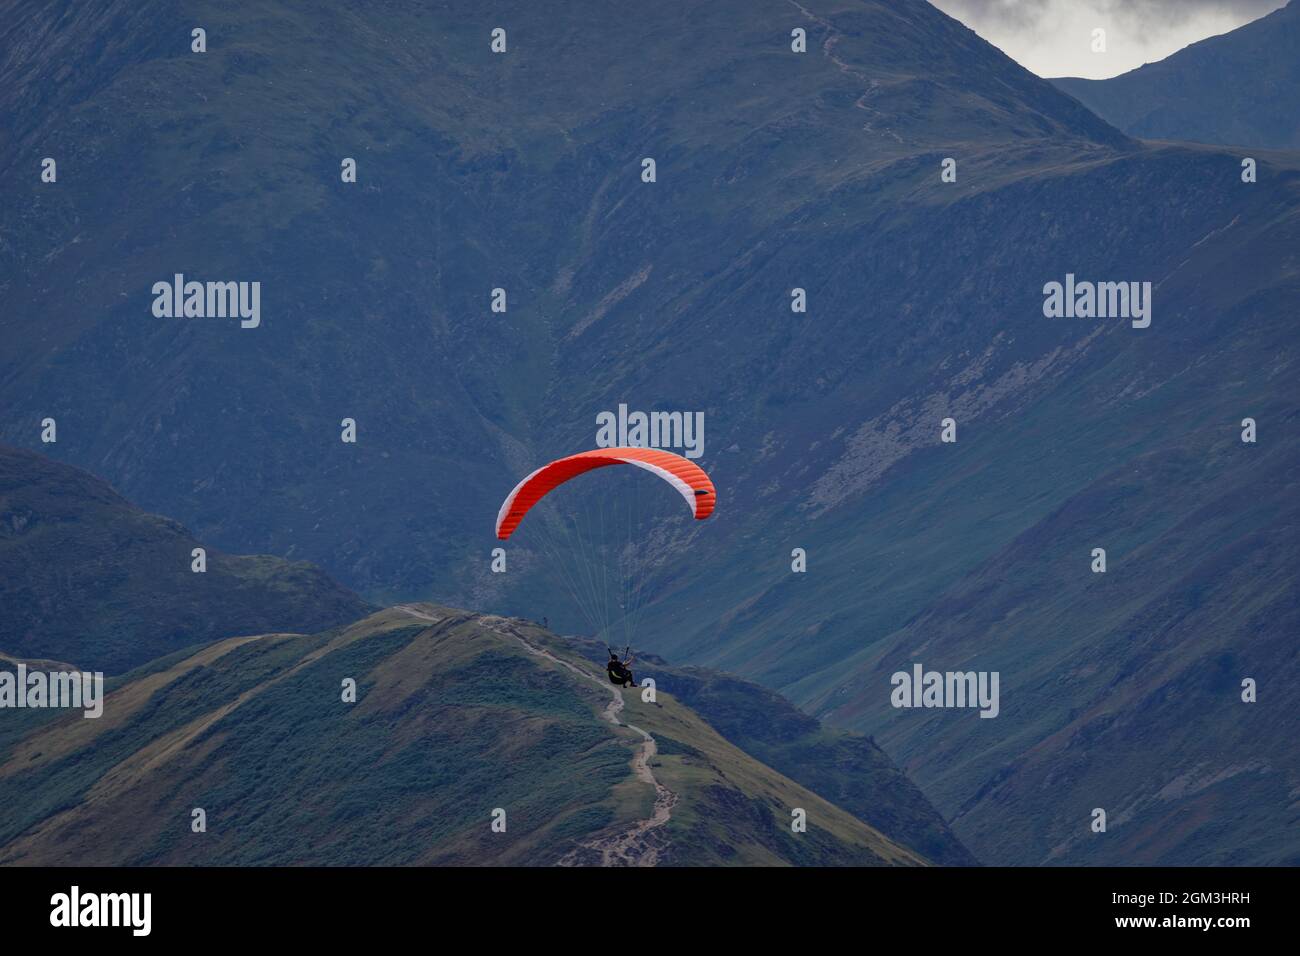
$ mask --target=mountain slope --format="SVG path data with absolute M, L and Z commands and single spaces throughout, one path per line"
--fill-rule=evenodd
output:
M 370 606 L 309 563 L 266 556 L 229 555 L 209 549 L 205 573 L 192 572 L 192 550 L 200 544 L 177 522 L 141 511 L 100 480 L 84 472 L 33 453 L 0 445 L 0 649 L 21 656 L 51 656 L 74 661 L 79 668 L 118 673 L 175 649 L 239 634 L 268 630 L 316 630 L 351 621 L 370 610 Z
M 1057 78 L 1052 83 L 1128 134 L 1140 138 L 1276 148 L 1300 148 L 1300 4 L 1292 0 L 1286 6 L 1233 31 L 1197 42 L 1161 60 L 1109 79 Z
M 824 719 L 871 734 L 931 798 L 982 861 L 1002 863 L 1274 863 L 1293 858 L 1295 848 L 1277 836 L 1289 820 L 1300 765 L 1285 744 L 1285 695 L 1266 706 L 1239 703 L 1240 680 L 1263 673 L 1290 687 L 1296 573 L 1293 435 L 1300 416 L 1294 378 L 1295 259 L 1276 255 L 1300 242 L 1294 209 L 1278 210 L 1270 194 L 1215 229 L 1188 238 L 1186 255 L 1165 274 L 1159 299 L 1175 310 L 1154 344 L 1098 353 L 1035 402 L 995 413 L 949 448 L 918 448 L 896 455 L 912 409 L 864 422 L 859 458 L 841 473 L 861 486 L 819 522 L 791 522 L 765 540 L 773 560 L 760 588 L 739 602 L 741 567 L 685 592 L 682 603 L 726 606 L 720 628 L 656 620 L 646 630 L 674 636 L 664 651 L 760 677 Z M 965 712 L 898 712 L 889 708 L 890 675 L 916 661 L 940 670 L 1000 670 L 1005 710 L 992 722 Z M 982 375 L 956 393 L 939 388 L 931 422 L 955 399 L 995 385 Z M 1108 840 L 1091 840 L 1085 815 L 1100 804 L 1113 812 Z M 1254 446 L 1239 441 L 1245 417 L 1269 422 L 1269 435 Z M 809 573 L 792 576 L 783 557 L 794 544 L 809 549 Z M 1114 562 L 1108 579 L 1089 573 L 1089 553 L 1106 546 Z M 1138 591 L 1117 604 L 1116 576 Z M 1271 183 L 1293 182 L 1294 170 L 1283 166 Z M 1179 150 L 1161 152 L 1177 176 Z
M 1108 499 L 1086 491 L 1155 460 L 1207 457 L 1249 415 L 1273 445 L 1294 439 L 1299 170 L 1290 155 L 1262 156 L 1258 183 L 1242 184 L 1237 150 L 1136 143 L 924 2 L 721 2 L 596 11 L 581 22 L 513 5 L 260 6 L 258 16 L 200 4 L 211 52 L 185 53 L 189 25 L 158 5 L 79 7 L 61 21 L 30 5 L 5 8 L 0 90 L 9 194 L 0 231 L 3 435 L 33 445 L 42 416 L 60 419 L 59 455 L 101 471 L 145 506 L 174 514 L 221 547 L 308 556 L 366 594 L 429 596 L 578 627 L 578 613 L 544 577 L 546 562 L 526 527 L 510 544 L 511 574 L 490 574 L 491 517 L 515 481 L 544 461 L 592 445 L 596 414 L 618 407 L 700 410 L 708 417 L 704 464 L 720 489 L 720 507 L 707 523 L 670 515 L 656 531 L 640 644 L 683 663 L 721 667 L 780 690 L 802 706 L 882 739 L 893 718 L 875 664 L 912 624 L 990 573 L 989 561 L 1016 562 L 1026 534 L 1076 504 L 1080 538 L 1115 533 Z M 971 812 L 968 830 L 1001 860 L 1043 861 L 1095 789 L 1030 760 L 1106 689 L 1072 684 L 1035 720 L 1019 723 L 1029 670 L 1008 662 L 1007 714 L 965 739 L 966 772 L 953 777 L 918 739 L 895 738 L 920 777 L 943 787 L 945 810 L 975 806 L 1014 761 L 1025 771 L 1005 809 L 1032 838 L 1014 846 Z M 1057 596 L 1011 582 L 1006 618 L 1043 621 L 1032 663 L 1106 651 L 1122 673 L 1139 667 L 1177 617 L 1177 602 L 1153 607 L 1122 643 L 1090 626 L 1115 610 L 1086 600 L 1051 618 Z M 149 288 L 176 274 L 265 282 L 263 325 L 152 318 Z M 1134 519 L 1258 493 L 1260 508 L 1284 516 L 1277 458 L 1204 473 L 1196 490 L 1151 483 L 1132 489 Z M 1089 281 L 1150 281 L 1153 325 L 1044 318 L 1043 286 L 1072 274 Z M 1200 690 L 1167 702 L 1169 719 L 1202 728 L 1191 757 L 1218 762 L 1236 730 Z M 1170 745 L 1130 764 L 1113 785 L 1120 801 L 1184 780 L 1188 754 Z M 1194 849 L 1173 836 L 1151 859 L 1234 854 L 1236 837 L 1276 820 L 1275 809 L 1243 807 L 1240 821 L 1202 831 Z M 1295 582 L 1288 553 L 1247 537 L 1244 556 L 1270 581 Z M 1219 651 L 1256 639 L 1266 668 L 1288 668 L 1263 619 L 1252 635 L 1226 630 Z M 941 648 L 997 653 L 1000 634 L 987 623 Z M 1137 523 L 1123 546 L 1164 548 L 1163 525 Z M 1050 558 L 1068 568 L 1080 541 L 1056 536 Z M 43 155 L 61 157 L 57 187 L 33 175 Z M 488 31 L 506 24 L 509 53 L 489 53 Z M 1063 816 L 1047 822 L 1032 794 L 1052 794 Z M 359 158 L 359 183 L 337 181 L 345 156 Z M 357 444 L 338 441 L 343 416 L 358 419 Z M 940 443 L 939 422 L 956 418 L 958 443 Z M 789 51 L 793 28 L 808 30 L 808 54 Z M 791 573 L 793 548 L 807 549 L 808 573 Z M 507 313 L 488 310 L 496 287 L 509 291 Z M 1214 616 L 1231 611 L 1235 594 L 1217 590 Z M 808 313 L 790 311 L 793 289 L 808 291 Z M 657 182 L 640 182 L 645 157 L 657 159 Z M 957 182 L 939 179 L 944 158 L 956 160 Z M 1152 589 L 1178 591 L 1175 566 Z
M 1216 865 L 1294 865 L 1300 858 L 1300 842 L 1293 825 L 1300 762 L 1291 743 L 1300 729 L 1290 690 L 1300 678 L 1300 654 L 1292 638 L 1300 624 L 1294 577 L 1300 562 L 1300 518 L 1296 482 L 1300 459 L 1293 442 L 1254 448 L 1223 434 L 1187 441 L 1180 453 L 1153 455 L 1086 488 L 956 584 L 917 618 L 886 639 L 818 704 L 835 722 L 874 727 L 882 744 L 937 803 L 962 838 L 992 863 Z M 943 670 L 995 670 L 1001 674 L 1002 711 L 995 721 L 980 720 L 970 711 L 891 711 L 886 694 L 891 674 L 919 662 Z M 1107 573 L 1087 572 L 1092 545 L 1108 547 Z M 1106 809 L 1111 820 L 1104 836 L 1087 829 L 1094 806 Z M 1246 679 L 1259 685 L 1258 703 L 1241 700 Z M 1177 507 L 1151 491 L 1180 487 Z M 1042 799 L 1045 788 L 1064 799 Z
M 640 657 L 636 672 L 639 679 L 650 678 L 708 722 L 720 734 L 748 754 L 824 796 L 872 826 L 896 838 L 937 864 L 967 866 L 976 862 L 917 788 L 869 738 L 822 725 L 775 693 L 730 675 L 699 668 L 671 666 L 653 654 Z M 604 645 L 576 639 L 594 665 L 603 666 L 607 657 Z
M 7 745 L 0 768 L 0 860 L 8 864 L 62 863 L 97 864 L 584 864 L 601 862 L 601 848 L 619 844 L 626 854 L 611 862 L 675 864 L 918 864 L 921 858 L 731 745 L 669 693 L 650 706 L 628 691 L 626 713 L 663 748 L 642 762 L 643 735 L 602 716 L 620 693 L 551 635 L 526 623 L 425 605 L 383 611 L 349 627 L 313 636 L 280 634 L 232 639 L 155 662 L 117 682 L 98 721 L 68 716 Z M 790 832 L 790 809 L 807 810 L 808 832 Z M 347 677 L 357 681 L 357 703 L 342 703 L 339 690 Z M 190 831 L 193 808 L 206 810 L 207 833 Z M 505 832 L 489 827 L 496 808 L 505 809 Z M 667 792 L 667 812 L 657 819 L 656 788 Z
M 780 236 L 844 240 L 880 213 L 879 193 L 910 203 L 953 142 L 983 176 L 1004 176 L 993 143 L 1028 144 L 1024 160 L 1037 167 L 1124 146 L 1124 137 L 926 3 L 729 2 L 689 8 L 696 42 L 659 29 L 672 10 L 584 10 L 582 24 L 517 4 L 375 5 L 362 14 L 345 4 L 262 4 L 255 19 L 217 4 L 199 4 L 182 19 L 165 3 L 104 2 L 60 17 L 20 3 L 4 7 L 0 77 L 0 172 L 13 187 L 4 204 L 0 330 L 11 344 L 0 358 L 1 437 L 22 446 L 36 443 L 34 423 L 49 415 L 61 422 L 56 455 L 101 474 L 143 507 L 178 517 L 200 537 L 232 551 L 304 555 L 365 594 L 486 596 L 495 585 L 481 566 L 482 533 L 512 480 L 549 456 L 591 445 L 592 415 L 623 398 L 686 402 L 719 415 L 730 389 L 702 388 L 699 376 L 738 336 L 734 315 L 779 313 L 792 265 L 770 260 Z M 179 272 L 197 280 L 261 281 L 263 319 L 256 330 L 223 320 L 157 320 L 150 286 Z M 859 298 L 855 287 L 832 293 L 814 256 L 802 274 L 824 316 Z M 786 339 L 767 331 L 735 356 L 743 369 Z M 664 373 L 653 393 L 614 381 L 630 368 Z M 505 21 L 516 38 L 507 55 L 489 53 L 489 31 Z M 188 53 L 190 21 L 207 24 L 209 53 Z M 58 184 L 28 174 L 46 155 L 61 161 Z M 644 156 L 659 158 L 660 183 L 639 183 Z M 808 30 L 809 54 L 789 52 L 791 28 Z M 357 157 L 360 181 L 341 184 L 339 162 Z M 357 445 L 337 440 L 344 416 L 358 421 Z M 487 309 L 494 287 L 510 294 L 504 316 Z M 764 291 L 749 281 L 758 266 L 769 271 Z

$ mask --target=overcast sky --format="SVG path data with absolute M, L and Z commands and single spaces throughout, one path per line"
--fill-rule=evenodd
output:
M 956 18 L 1031 71 L 1045 77 L 1070 76 L 1107 78 L 1164 58 L 1187 45 L 1210 36 L 1228 32 L 1285 5 L 1285 0 L 930 0 L 937 7 Z M 1095 53 L 1091 51 L 1093 30 L 1100 27 L 1106 30 L 1106 53 Z

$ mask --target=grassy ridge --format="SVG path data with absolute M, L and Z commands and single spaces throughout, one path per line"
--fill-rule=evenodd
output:
M 27 717 L 26 733 L 7 739 L 0 765 L 0 860 L 8 864 L 173 865 L 554 864 L 585 842 L 619 832 L 651 814 L 655 790 L 631 775 L 630 760 L 641 738 L 601 719 L 610 697 L 601 686 L 534 656 L 518 641 L 468 613 L 426 605 L 436 624 L 390 610 L 318 635 L 273 635 L 228 639 L 138 670 L 115 683 L 100 721 L 69 714 L 52 721 Z M 728 743 L 688 708 L 669 699 L 643 713 L 633 701 L 628 710 L 650 730 L 676 734 L 661 760 L 664 780 L 679 795 L 663 863 L 918 863 L 921 858 Z M 561 642 L 520 622 L 527 635 L 580 668 L 587 665 Z M 809 834 L 796 838 L 784 817 L 792 805 L 811 809 Z M 494 808 L 506 809 L 507 832 L 494 834 L 489 825 Z M 191 810 L 206 810 L 207 832 L 191 832 Z M 357 681 L 356 704 L 340 701 L 345 679 Z

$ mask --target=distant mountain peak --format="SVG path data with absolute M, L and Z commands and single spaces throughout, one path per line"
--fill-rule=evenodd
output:
M 1293 2 L 1235 30 L 1193 43 L 1164 59 L 1109 79 L 1058 78 L 1051 82 L 1130 135 L 1149 139 L 1180 140 L 1247 147 L 1300 148 L 1300 4 Z

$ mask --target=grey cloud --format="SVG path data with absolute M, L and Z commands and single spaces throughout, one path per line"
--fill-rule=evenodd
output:
M 1165 57 L 1192 42 L 1239 27 L 1284 5 L 1286 0 L 931 0 L 934 6 L 959 20 L 1041 76 L 1112 76 Z M 1106 28 L 1110 46 L 1105 57 L 1091 56 L 1087 42 L 1094 27 Z
M 1151 26 L 1172 24 L 1192 19 L 1206 13 L 1231 15 L 1245 22 L 1262 16 L 1284 5 L 1284 0 L 1070 0 L 1073 4 L 1091 9 L 1100 15 L 1112 17 L 1118 21 Z M 1035 25 L 1056 12 L 1059 0 L 932 0 L 935 5 L 950 15 L 965 21 L 1010 27 Z

